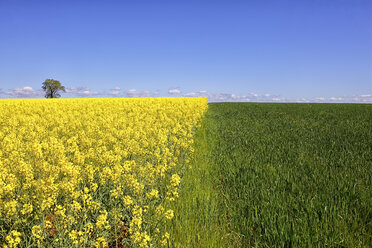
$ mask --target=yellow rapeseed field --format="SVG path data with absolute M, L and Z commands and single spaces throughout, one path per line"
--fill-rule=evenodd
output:
M 207 100 L 203 98 L 157 98 L 109 99 L 54 99 L 0 100 L 0 242 L 3 247 L 157 247 L 168 244 L 169 236 L 165 223 L 173 218 L 172 202 L 177 198 L 182 172 L 186 167 L 193 153 L 193 135 L 207 109 Z

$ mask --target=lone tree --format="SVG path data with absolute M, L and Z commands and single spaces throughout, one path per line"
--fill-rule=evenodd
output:
M 51 79 L 46 79 L 43 83 L 42 89 L 45 91 L 45 97 L 48 98 L 57 98 L 61 96 L 58 92 L 62 91 L 65 92 L 65 87 L 61 85 L 61 84 L 59 81 Z

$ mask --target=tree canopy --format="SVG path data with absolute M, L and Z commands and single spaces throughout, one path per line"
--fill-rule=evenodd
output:
M 47 79 L 43 82 L 42 87 L 42 88 L 45 92 L 45 97 L 48 98 L 59 98 L 61 95 L 58 93 L 61 91 L 65 92 L 65 87 L 61 85 L 62 84 L 58 81 L 53 79 Z

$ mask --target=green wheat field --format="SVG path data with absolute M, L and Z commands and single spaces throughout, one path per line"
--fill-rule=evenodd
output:
M 175 222 L 170 227 L 173 247 L 372 247 L 372 111 L 372 105 L 352 104 L 238 103 L 211 103 L 202 126 L 197 135 L 196 142 L 196 155 L 191 169 L 185 173 L 180 190 L 180 199 L 175 206 L 176 210 Z

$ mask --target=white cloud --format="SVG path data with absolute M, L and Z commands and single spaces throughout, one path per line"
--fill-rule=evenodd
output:
M 362 95 L 354 96 L 352 99 L 353 102 L 358 103 L 372 103 L 372 95 L 370 94 L 364 94 Z
M 372 103 L 372 97 L 370 98 L 364 98 L 360 101 L 363 103 Z
M 307 103 L 311 101 L 305 98 L 300 98 L 295 102 L 302 103 Z
M 79 93 L 87 89 L 88 88 L 78 87 L 72 87 L 70 88 L 66 88 L 66 93 L 71 93 L 76 94 L 74 93 Z
M 139 91 L 135 89 L 125 90 L 125 95 L 128 97 L 150 97 L 150 92 L 148 91 Z
M 365 95 L 360 95 L 361 98 L 368 98 L 372 97 L 372 95 L 370 94 L 363 94 Z
M 178 89 L 170 89 L 169 91 L 168 89 L 168 94 L 172 95 L 179 94 L 182 92 Z
M 310 102 L 310 100 L 309 99 L 301 98 L 298 99 L 294 98 L 283 98 L 278 96 L 280 95 L 266 94 L 249 93 L 246 95 L 238 95 L 231 93 L 210 93 L 206 91 L 201 91 L 197 92 L 192 92 L 184 94 L 183 96 L 188 97 L 207 97 L 208 101 L 211 102 Z
M 187 93 L 182 96 L 189 97 L 198 97 L 199 96 L 198 93 L 192 92 L 191 93 Z
M 72 87 L 70 88 L 66 88 L 66 93 L 74 95 L 80 97 L 86 97 L 102 95 L 103 93 L 98 92 L 94 91 L 92 91 L 88 88 L 84 87 Z
M 239 96 L 234 94 L 226 93 L 210 93 L 206 91 L 200 91 L 198 92 L 192 92 L 184 94 L 183 96 L 188 97 L 205 97 L 207 98 L 209 102 L 233 102 L 242 101 L 247 102 L 252 100 L 246 96 Z
M 117 91 L 113 90 L 109 92 L 108 95 L 115 96 L 119 96 L 120 95 L 120 91 Z
M 326 99 L 323 97 L 316 97 L 318 98 L 314 98 L 313 101 L 314 102 L 324 102 Z
M 11 89 L 7 92 L 6 93 L 7 95 L 18 98 L 22 98 L 27 97 L 25 98 L 34 97 L 40 97 L 44 95 L 44 92 L 40 90 L 34 90 L 32 87 L 26 86 L 22 88 L 15 88 Z
M 188 97 L 207 97 L 208 101 L 211 102 L 279 102 L 295 102 L 299 101 L 306 102 L 309 100 L 302 98 L 303 99 L 281 98 L 277 95 L 267 94 L 264 95 L 255 93 L 250 93 L 247 95 L 238 95 L 230 93 L 210 93 L 206 91 L 200 91 L 198 92 L 192 92 L 184 94 L 183 96 Z
M 282 101 L 282 99 L 278 98 L 272 98 L 271 100 L 275 102 Z
M 80 97 L 90 97 L 94 96 L 107 97 L 145 97 L 156 96 L 158 92 L 152 93 L 149 92 L 151 91 L 140 91 L 135 89 L 131 89 L 124 91 L 119 87 L 116 87 L 111 89 L 107 91 L 92 91 L 91 89 L 84 87 L 71 87 L 73 88 L 68 88 L 66 89 L 66 93 Z
M 121 91 L 120 87 L 116 87 L 112 89 L 111 89 L 108 94 L 109 96 L 116 97 L 120 96 L 121 94 L 120 89 Z
M 342 101 L 345 99 L 341 97 L 330 97 L 329 100 L 332 101 Z

